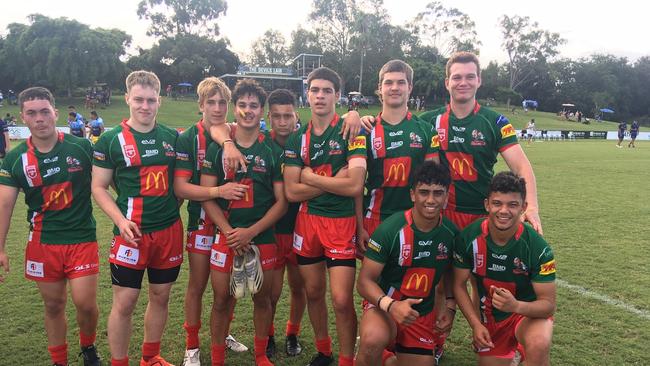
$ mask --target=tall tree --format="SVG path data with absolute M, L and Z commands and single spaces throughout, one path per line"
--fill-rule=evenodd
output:
M 318 34 L 316 32 L 303 28 L 300 24 L 291 34 L 291 40 L 289 48 L 289 56 L 294 57 L 302 53 L 313 54 L 322 54 L 323 51 Z
M 545 63 L 551 58 L 558 54 L 558 47 L 566 42 L 559 34 L 540 29 L 537 22 L 531 22 L 530 17 L 512 16 L 504 15 L 500 20 L 500 24 L 503 37 L 503 41 L 502 45 L 508 56 L 509 88 L 516 92 L 519 89 L 520 85 L 528 80 L 533 76 L 538 63 Z
M 65 18 L 52 19 L 35 13 L 29 17 L 31 25 L 10 24 L 9 33 L 4 43 L 4 52 L 0 53 L 0 63 L 4 72 L 16 87 L 21 87 L 31 84 L 41 84 L 57 90 L 65 90 L 70 97 L 73 88 L 88 86 L 96 81 L 115 80 L 116 76 L 124 74 L 124 65 L 119 58 L 125 54 L 125 49 L 130 43 L 131 37 L 121 30 L 113 29 L 92 29 L 87 25 Z
M 227 4 L 225 0 L 142 0 L 138 5 L 137 13 L 140 19 L 146 19 L 152 22 L 146 34 L 156 37 L 172 37 L 176 35 L 186 35 L 190 34 L 208 36 L 219 36 L 219 30 L 217 20 L 220 16 L 225 15 L 227 8 Z
M 418 36 L 422 45 L 436 48 L 441 55 L 447 57 L 452 53 L 458 51 L 469 51 L 477 53 L 481 44 L 475 28 L 475 22 L 466 14 L 456 8 L 447 8 L 439 1 L 434 1 L 427 4 L 424 11 L 420 12 L 408 25 L 409 29 Z
M 277 30 L 270 29 L 265 32 L 263 36 L 254 41 L 251 47 L 252 52 L 250 59 L 251 64 L 256 66 L 273 67 L 284 67 L 289 60 L 290 57 L 285 37 Z

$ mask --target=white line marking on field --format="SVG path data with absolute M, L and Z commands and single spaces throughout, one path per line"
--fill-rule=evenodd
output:
M 556 284 L 560 287 L 566 288 L 586 297 L 592 298 L 600 301 L 606 304 L 617 307 L 638 316 L 647 320 L 650 320 L 650 311 L 643 309 L 638 308 L 634 306 L 620 300 L 614 299 L 608 296 L 597 293 L 580 286 L 571 284 L 565 281 L 560 279 L 556 279 Z

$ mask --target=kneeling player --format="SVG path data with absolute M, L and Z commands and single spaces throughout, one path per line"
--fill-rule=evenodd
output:
M 252 294 L 254 303 L 253 320 L 255 328 L 254 352 L 256 365 L 261 366 L 273 365 L 265 355 L 268 339 L 268 333 L 272 318 L 271 288 L 276 259 L 277 248 L 274 236 L 273 226 L 286 211 L 287 203 L 285 199 L 279 158 L 283 151 L 261 133 L 259 121 L 262 116 L 266 93 L 258 84 L 249 79 L 238 82 L 233 92 L 237 122 L 234 143 L 251 161 L 246 172 L 240 170 L 236 172 L 223 163 L 222 150 L 214 143 L 209 148 L 202 168 L 201 185 L 214 186 L 218 183 L 233 181 L 246 185 L 246 190 L 242 199 L 234 201 L 203 201 L 203 208 L 219 229 L 211 250 L 211 278 L 214 295 L 212 314 L 212 365 L 223 365 L 225 360 L 225 339 L 230 321 L 230 307 L 233 299 L 231 293 L 239 297 L 243 296 L 245 283 Z M 236 254 L 244 257 L 244 263 L 237 259 Z M 258 252 L 253 257 L 249 252 Z M 233 277 L 231 285 L 231 270 L 233 270 Z M 257 264 L 255 258 L 259 256 Z
M 454 247 L 454 280 L 453 291 L 459 306 L 472 328 L 474 344 L 478 353 L 480 365 L 509 365 L 518 343 L 524 346 L 526 365 L 548 365 L 553 325 L 552 316 L 555 310 L 556 297 L 555 276 L 555 262 L 552 250 L 542 237 L 529 225 L 521 223 L 521 218 L 526 209 L 526 187 L 524 179 L 511 172 L 501 172 L 492 179 L 485 202 L 488 217 L 476 221 L 460 233 Z M 466 286 L 471 274 L 476 280 L 480 303 L 480 315 L 472 304 Z
M 394 344 L 398 365 L 433 365 L 435 361 L 433 352 L 436 344 L 434 329 L 443 333 L 450 326 L 455 312 L 455 303 L 450 296 L 446 300 L 440 291 L 436 297 L 436 285 L 449 274 L 451 259 L 450 255 L 457 229 L 447 218 L 442 217 L 441 211 L 446 203 L 450 181 L 449 171 L 434 162 L 424 162 L 415 173 L 410 195 L 414 205 L 412 209 L 395 213 L 380 224 L 370 239 L 357 284 L 358 291 L 364 298 L 364 314 L 361 321 L 359 349 L 355 365 L 381 365 L 382 350 Z
M 22 92 L 18 98 L 21 110 L 21 116 L 32 136 L 9 152 L 0 169 L 0 261 L 0 266 L 9 271 L 8 257 L 5 251 L 6 238 L 14 206 L 20 189 L 24 190 L 30 228 L 25 258 L 25 277 L 36 282 L 45 306 L 45 326 L 48 342 L 48 350 L 54 365 L 67 365 L 66 322 L 65 309 L 68 281 L 70 286 L 72 299 L 76 308 L 80 342 L 85 365 L 100 365 L 94 345 L 98 315 L 96 296 L 99 267 L 98 249 L 95 226 L 90 198 L 90 187 L 92 163 L 92 148 L 87 140 L 56 132 L 55 126 L 58 113 L 54 106 L 54 98 L 48 89 L 34 86 Z

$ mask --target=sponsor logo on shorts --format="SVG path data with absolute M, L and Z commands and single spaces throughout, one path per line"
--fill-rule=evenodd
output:
M 540 275 L 548 275 L 552 274 L 556 272 L 556 264 L 555 259 L 554 259 L 542 264 L 540 267 Z
M 84 264 L 78 265 L 74 267 L 74 271 L 78 272 L 82 272 L 90 270 L 98 267 L 98 264 L 94 263 L 90 263 L 88 264 Z
M 41 262 L 37 262 L 29 260 L 27 260 L 26 263 L 26 274 L 31 275 L 29 276 L 35 277 L 44 278 L 44 264 Z
M 210 250 L 212 246 L 213 241 L 213 237 L 212 236 L 200 235 L 196 235 L 195 238 L 194 243 L 194 247 L 198 249 L 205 250 Z
M 218 267 L 224 268 L 226 263 L 227 255 L 227 254 L 221 252 L 215 251 L 217 250 L 212 249 L 211 254 L 210 263 Z
M 116 254 L 115 259 L 118 261 L 129 264 L 134 265 L 138 263 L 139 255 L 139 249 L 129 247 L 122 245 L 120 245 Z
M 354 249 L 346 249 L 342 250 L 334 248 L 330 249 L 328 249 L 328 253 L 333 254 L 349 255 L 354 253 Z
M 294 232 L 293 243 L 293 248 L 299 251 L 302 250 L 303 242 L 303 237 L 295 233 Z
M 176 262 L 183 259 L 183 255 L 181 254 L 179 255 L 170 257 L 169 260 L 169 262 Z
M 428 338 L 421 337 L 420 336 L 418 340 L 422 343 L 429 345 L 432 345 L 434 343 L 432 339 Z

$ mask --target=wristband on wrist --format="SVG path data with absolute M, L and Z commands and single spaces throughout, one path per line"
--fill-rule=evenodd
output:
M 452 311 L 450 312 L 456 313 L 456 309 L 447 307 L 447 310 Z
M 453 296 L 448 296 L 447 295 L 446 300 L 454 299 L 455 301 L 455 297 Z
M 227 139 L 223 141 L 222 146 L 222 147 L 226 146 L 224 145 L 229 142 L 229 143 L 233 143 L 234 144 L 233 140 L 231 139 Z
M 379 307 L 380 307 L 380 302 L 381 304 L 382 299 L 386 297 L 386 295 L 382 295 L 380 296 L 379 296 L 376 302 L 376 306 Z
M 218 185 L 216 188 L 216 197 L 214 198 L 220 198 L 220 188 Z
M 391 303 L 387 306 L 386 312 L 389 313 L 392 306 L 396 301 L 395 299 L 392 299 Z

